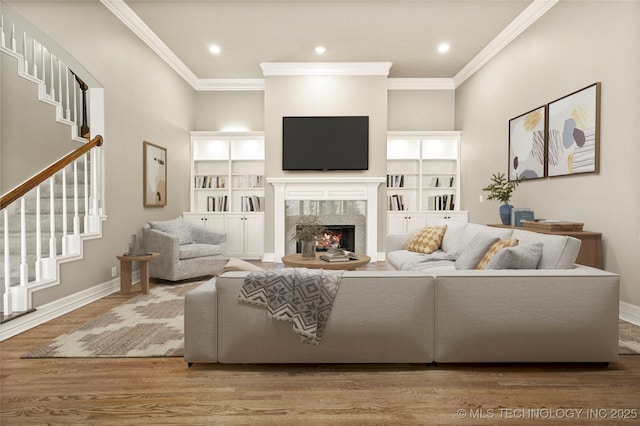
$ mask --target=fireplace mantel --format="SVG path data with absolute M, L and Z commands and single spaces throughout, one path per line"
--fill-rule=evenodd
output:
M 289 200 L 363 200 L 367 201 L 366 216 L 366 254 L 371 257 L 374 262 L 377 258 L 377 237 L 378 222 L 377 218 L 378 206 L 378 186 L 386 181 L 384 177 L 303 177 L 299 178 L 267 178 L 267 182 L 274 187 L 274 252 L 275 261 L 279 262 L 281 257 L 285 255 L 286 235 L 285 222 L 285 202 Z

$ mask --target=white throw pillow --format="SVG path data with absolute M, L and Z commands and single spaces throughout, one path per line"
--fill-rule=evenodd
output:
M 455 262 L 456 269 L 475 269 L 480 261 L 493 244 L 499 240 L 499 238 L 489 233 L 479 233 L 474 236 L 461 250 L 459 255 Z
M 513 247 L 505 248 L 496 253 L 488 262 L 486 269 L 536 269 L 541 259 L 543 244 L 541 243 L 534 243 L 532 244 L 526 244 Z

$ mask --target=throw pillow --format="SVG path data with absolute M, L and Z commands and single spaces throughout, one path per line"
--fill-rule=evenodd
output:
M 531 244 L 524 244 L 502 250 L 492 257 L 488 263 L 486 269 L 537 269 L 537 266 L 542 256 L 543 243 L 533 243 Z
M 171 220 L 165 221 L 161 221 L 149 222 L 149 226 L 153 229 L 156 229 L 171 235 L 177 237 L 180 245 L 185 244 L 189 244 L 194 242 L 191 234 L 185 224 L 182 217 L 178 217 Z
M 439 249 L 447 228 L 446 224 L 441 226 L 427 226 L 421 229 L 409 243 L 407 247 L 407 250 L 421 253 L 430 254 Z
M 500 239 L 489 233 L 479 233 L 474 236 L 467 245 L 464 246 L 455 262 L 456 269 L 475 269 L 482 258 L 492 245 Z
M 236 258 L 230 258 L 226 264 L 223 269 L 223 272 L 232 271 L 263 271 L 264 269 L 243 260 Z
M 508 239 L 504 238 L 506 239 L 501 239 L 494 243 L 484 255 L 476 267 L 476 269 L 485 269 L 491 258 L 497 253 L 504 248 L 513 247 L 518 245 L 518 239 Z

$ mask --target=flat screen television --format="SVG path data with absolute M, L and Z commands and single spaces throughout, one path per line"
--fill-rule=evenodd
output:
M 369 116 L 289 116 L 283 118 L 283 170 L 368 170 Z

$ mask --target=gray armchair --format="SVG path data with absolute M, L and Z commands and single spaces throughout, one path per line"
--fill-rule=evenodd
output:
M 150 263 L 150 276 L 171 281 L 175 281 L 203 276 L 218 275 L 222 270 L 227 260 L 223 255 L 223 244 L 226 238 L 225 234 L 197 225 L 184 221 L 182 217 L 167 221 L 150 222 L 143 227 L 143 243 L 146 252 L 160 252 L 160 258 Z

